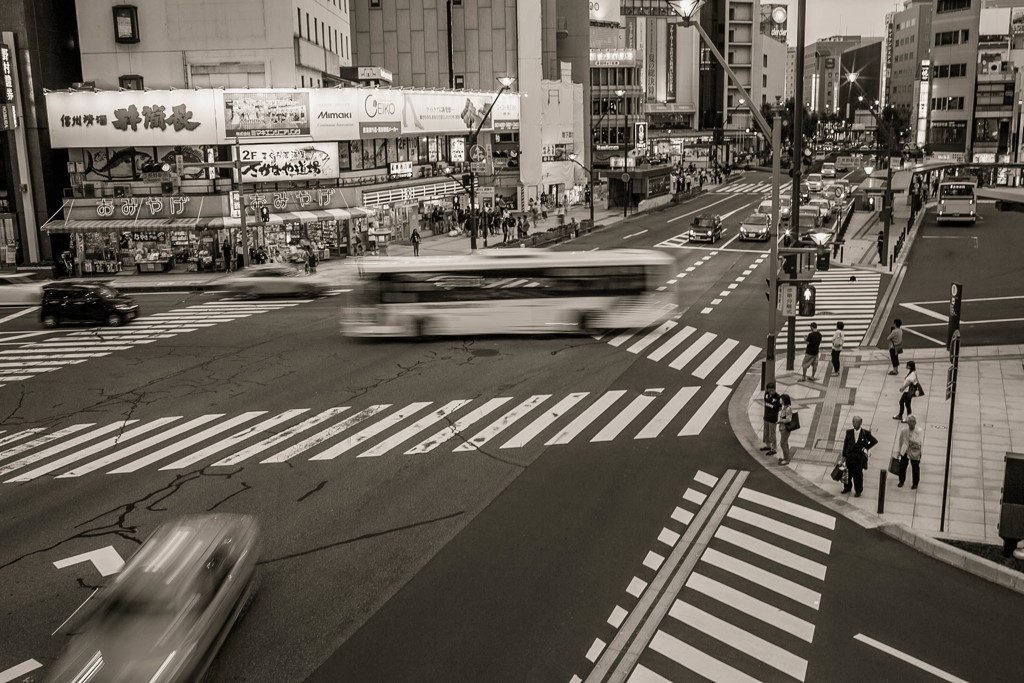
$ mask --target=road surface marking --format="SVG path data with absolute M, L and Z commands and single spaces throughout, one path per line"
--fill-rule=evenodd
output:
M 737 346 L 739 342 L 728 337 L 692 374 L 701 379 L 705 379 L 716 366 L 723 361 L 728 354 Z
M 600 639 L 595 639 L 594 643 L 591 646 L 586 655 L 587 659 L 592 662 L 596 661 L 606 644 Z
M 734 505 L 727 513 L 727 517 L 749 524 L 762 531 L 766 531 L 782 538 L 790 540 L 822 553 L 828 555 L 831 549 L 831 541 L 825 538 L 759 513 L 754 512 Z
M 948 316 L 930 310 L 916 304 L 908 303 L 901 303 L 901 307 L 921 314 L 927 317 L 933 318 L 941 321 L 944 323 L 948 322 Z
M 591 439 L 591 442 L 603 442 L 610 441 L 617 437 L 643 410 L 660 396 L 662 389 L 646 391 L 656 391 L 657 395 L 645 393 L 634 398 L 632 402 Z
M 677 599 L 669 612 L 673 618 L 698 630 L 800 681 L 804 681 L 806 673 L 807 661 L 788 651 L 696 607 Z
M 670 223 L 686 217 L 704 212 L 711 207 L 729 200 L 733 197 L 726 197 L 718 201 L 709 204 L 701 208 L 667 220 L 666 223 Z
M 627 587 L 626 592 L 634 597 L 639 597 L 647 587 L 648 583 L 645 581 L 637 577 L 633 577 Z
M 303 452 L 315 447 L 351 427 L 356 425 L 378 413 L 391 407 L 392 404 L 376 404 L 355 414 L 349 416 L 340 422 L 324 430 L 320 431 L 298 443 L 272 456 L 261 461 L 261 464 L 282 463 Z
M 695 571 L 686 582 L 687 587 L 714 599 L 721 603 L 810 643 L 813 639 L 814 625 L 772 605 Z
M 668 634 L 659 630 L 651 641 L 651 649 L 708 680 L 735 683 L 759 683 L 757 680 Z M 629 679 L 627 683 L 671 683 L 671 682 L 643 666 L 639 665 Z
M 663 528 L 657 539 L 660 542 L 670 547 L 674 547 L 680 538 L 680 534 L 667 528 Z
M 670 319 L 657 328 L 651 331 L 640 340 L 635 343 L 626 350 L 632 353 L 637 354 L 673 328 L 678 324 Z
M 692 436 L 700 434 L 716 411 L 718 410 L 732 391 L 731 387 L 720 385 L 716 385 L 709 397 L 694 414 L 679 433 L 678 436 Z
M 544 429 L 551 425 L 559 418 L 587 396 L 591 392 L 577 392 L 568 395 L 514 437 L 502 445 L 501 449 L 520 447 L 524 446 Z
M 752 361 L 760 355 L 761 349 L 755 346 L 749 346 L 721 377 L 717 380 L 717 384 L 730 386 L 736 382 L 742 374 L 746 372 Z
M 268 411 L 251 411 L 242 414 L 168 446 L 153 453 L 113 470 L 108 474 L 118 474 L 131 473 L 181 451 L 209 438 L 218 436 L 227 430 L 265 414 Z
M 423 430 L 428 429 L 471 401 L 460 399 L 451 401 L 440 408 L 430 413 L 399 432 L 357 456 L 357 458 L 378 457 L 384 455 L 406 441 L 411 439 Z
M 78 613 L 93 596 L 98 592 L 99 588 L 95 588 L 89 596 L 63 621 L 55 630 L 51 635 L 51 637 L 55 635 L 74 617 L 74 615 Z
M 152 446 L 185 433 L 197 427 L 224 416 L 224 413 L 203 415 L 186 423 L 179 424 L 168 430 L 164 430 L 150 438 L 114 452 L 97 460 L 84 465 L 57 476 L 56 478 L 67 478 L 78 477 L 129 457 Z
M 549 398 L 550 394 L 532 396 L 478 433 L 464 443 L 454 449 L 456 452 L 476 450 L 502 432 Z
M 691 488 L 688 488 L 683 495 L 683 499 L 699 506 L 702 506 L 707 497 L 707 495 Z
M 638 434 L 635 438 L 640 439 L 656 438 L 681 410 L 685 405 L 698 391 L 700 387 L 682 387 L 642 430 Z
M 345 439 L 312 457 L 308 460 L 314 461 L 331 460 L 346 452 L 432 404 L 432 401 L 422 401 L 410 404 L 387 416 L 378 422 Z
M 39 310 L 39 306 L 32 306 L 25 309 L 11 314 L 4 317 L 5 318 L 0 318 L 0 324 L 17 318 L 32 312 Z
M 429 452 L 446 442 L 467 428 L 509 401 L 513 397 L 500 397 L 491 399 L 482 406 L 476 409 L 404 453 L 405 455 L 424 453 Z
M 692 520 L 694 515 L 689 511 L 679 507 L 676 507 L 671 515 L 671 519 L 683 525 L 689 525 Z
M 623 237 L 622 239 L 624 240 L 641 235 L 642 235 L 648 232 L 648 229 L 644 229 L 636 233 L 631 234 Z
M 821 595 L 817 592 L 791 580 L 780 576 L 760 567 L 735 558 L 709 547 L 702 556 L 701 561 L 728 572 L 740 578 L 751 582 L 802 605 L 818 610 L 820 605 Z
M 785 566 L 817 579 L 823 581 L 827 570 L 825 565 L 805 558 L 742 532 L 737 531 L 726 526 L 720 526 L 716 533 L 715 537 L 779 564 Z
M 37 461 L 75 447 L 105 434 L 122 429 L 126 426 L 138 422 L 138 420 L 127 420 L 112 423 L 96 429 L 68 440 L 61 439 L 59 443 L 43 450 L 24 457 L 16 461 L 7 464 L 0 468 L 0 475 L 22 468 Z M 16 451 L 17 447 L 6 452 Z M 61 430 L 68 434 L 69 430 Z
M 963 679 L 959 678 L 921 660 L 901 652 L 876 640 L 858 633 L 854 639 L 864 643 L 903 661 L 908 663 L 941 679 L 950 683 L 968 683 Z
M 670 363 L 669 366 L 674 369 L 679 370 L 692 360 L 707 346 L 718 336 L 714 333 L 710 332 L 706 332 Z
M 674 335 L 664 344 L 648 356 L 649 359 L 656 362 L 661 360 L 669 353 L 697 330 L 694 327 L 686 326 Z
M 649 550 L 642 564 L 654 571 L 658 571 L 665 559 L 662 555 Z
M 608 391 L 600 397 L 568 425 L 547 441 L 544 445 L 561 445 L 568 444 L 596 419 L 615 403 L 627 391 L 623 390 Z
M 264 440 L 250 446 L 232 455 L 215 462 L 212 466 L 230 466 L 242 462 L 299 434 L 327 420 L 336 416 L 350 408 L 345 406 L 343 407 L 332 407 Z
M 59 569 L 85 562 L 91 562 L 102 577 L 108 576 L 119 572 L 124 565 L 124 561 L 113 546 L 106 546 L 101 548 L 74 556 L 53 562 L 54 567 Z
M 33 659 L 29 659 L 0 673 L 0 683 L 10 683 L 37 669 L 42 667 L 42 664 Z
M 783 512 L 789 515 L 831 530 L 835 529 L 836 520 L 834 516 L 773 496 L 750 489 L 745 488 L 739 493 L 739 498 L 762 506 L 777 512 Z
M 244 429 L 221 440 L 207 446 L 178 460 L 159 468 L 162 471 L 185 468 L 205 458 L 228 448 L 233 448 L 256 435 L 270 431 L 277 426 L 307 412 L 307 408 L 287 410 L 268 419 Z

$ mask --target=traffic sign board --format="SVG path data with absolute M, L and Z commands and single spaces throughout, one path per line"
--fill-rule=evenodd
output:
M 485 150 L 480 144 L 476 144 L 471 147 L 470 152 L 470 160 L 473 162 L 482 162 L 485 158 Z
M 781 287 L 781 295 L 779 298 L 780 308 L 783 315 L 788 316 L 797 316 L 797 287 L 792 285 L 785 285 Z
M 490 170 L 490 165 L 485 161 L 480 161 L 478 162 L 471 162 L 471 171 L 478 174 L 489 175 L 491 171 Z
M 630 181 L 630 174 L 628 173 L 622 173 L 620 177 L 621 181 L 625 183 Z

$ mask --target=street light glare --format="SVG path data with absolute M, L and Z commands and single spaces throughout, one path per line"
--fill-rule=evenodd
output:
M 621 89 L 618 89 L 614 91 L 617 97 L 621 97 L 625 94 L 625 90 Z
M 505 77 L 500 77 L 496 80 L 505 88 L 510 88 L 514 82 L 516 78 L 507 76 Z

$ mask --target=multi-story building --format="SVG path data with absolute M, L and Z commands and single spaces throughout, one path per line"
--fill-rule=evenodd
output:
M 765 37 L 762 43 L 761 84 L 761 102 L 775 104 L 777 100 L 784 103 L 787 97 L 787 90 L 789 49 L 785 44 L 773 39 Z
M 295 0 L 268 3 L 261 0 L 238 0 L 230 3 L 220 2 L 197 3 L 186 0 L 161 0 L 136 5 L 116 5 L 112 16 L 109 0 L 76 0 L 83 78 L 101 89 L 241 87 L 327 87 L 341 82 L 341 67 L 352 64 L 349 0 Z
M 917 104 L 919 100 L 923 61 L 928 60 L 932 39 L 931 23 L 933 0 L 908 0 L 901 11 L 893 13 L 891 22 L 892 30 L 892 40 L 888 50 L 891 60 L 888 66 L 888 79 L 882 91 L 885 95 L 883 106 L 889 106 L 906 111 L 915 130 L 917 125 Z
M 968 158 L 978 69 L 978 35 L 981 7 L 981 0 L 935 0 L 931 25 L 931 89 L 929 101 L 929 121 L 927 143 L 936 159 L 962 161 Z
M 880 98 L 880 81 L 883 68 L 882 59 L 882 41 L 877 39 L 873 41 L 865 41 L 860 45 L 842 52 L 839 56 L 839 68 L 842 76 L 834 85 L 838 93 L 837 104 L 837 113 L 848 121 L 852 121 L 857 108 L 865 102 L 872 105 Z
M 847 50 L 865 43 L 878 42 L 881 38 L 863 38 L 858 35 L 845 36 L 839 35 L 823 39 L 805 47 L 803 82 L 805 103 L 811 111 L 827 113 L 837 111 L 839 96 L 840 84 L 848 82 L 845 74 L 841 72 L 840 55 Z
M 1013 65 L 1009 60 L 1010 42 L 1008 35 L 979 35 L 978 55 L 976 64 L 970 65 L 977 73 L 973 115 L 971 161 L 981 163 L 992 163 L 1011 160 L 1015 93 L 1015 75 Z

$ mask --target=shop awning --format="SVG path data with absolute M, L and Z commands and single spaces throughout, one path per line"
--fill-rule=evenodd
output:
M 41 227 L 42 231 L 50 233 L 97 232 L 125 231 L 143 229 L 147 230 L 194 229 L 197 224 L 197 218 L 182 218 L 180 219 L 134 219 L 112 220 L 83 220 L 79 219 L 57 220 L 50 221 Z

